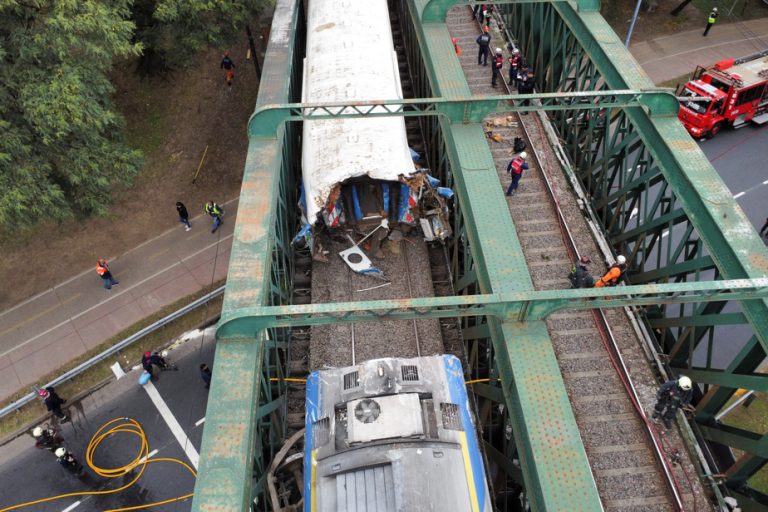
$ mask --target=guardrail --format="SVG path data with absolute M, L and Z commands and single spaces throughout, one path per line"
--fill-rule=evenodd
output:
M 122 350 L 141 338 L 188 313 L 224 293 L 225 286 L 221 286 L 178 310 L 162 318 L 112 346 L 51 381 L 41 387 L 56 386 L 68 381 L 88 369 L 95 364 Z M 32 392 L 0 409 L 0 418 L 1 418 L 27 404 L 37 396 L 36 392 Z

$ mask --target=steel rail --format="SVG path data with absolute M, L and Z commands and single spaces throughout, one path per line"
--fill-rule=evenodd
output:
M 221 286 L 187 305 L 145 327 L 91 358 L 40 387 L 57 386 L 70 380 L 110 356 L 124 349 L 143 337 L 203 305 L 224 293 L 225 286 Z M 0 409 L 0 418 L 1 418 L 27 404 L 37 396 L 37 392 L 33 391 Z

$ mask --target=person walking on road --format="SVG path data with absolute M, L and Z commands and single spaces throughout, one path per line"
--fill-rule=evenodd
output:
M 487 66 L 487 62 L 488 56 L 490 52 L 490 47 L 491 37 L 489 33 L 489 27 L 484 27 L 483 32 L 476 38 L 476 42 L 478 45 L 478 65 Z
M 68 417 L 62 412 L 61 406 L 66 403 L 66 400 L 61 398 L 55 391 L 54 386 L 49 386 L 44 389 L 38 390 L 38 394 L 44 401 L 47 410 L 53 414 L 61 420 L 64 420 Z
M 601 277 L 595 284 L 595 288 L 616 286 L 622 276 L 625 272 L 627 267 L 626 263 L 626 259 L 623 255 L 619 255 L 615 264 L 610 267 L 604 276 Z
M 524 150 L 515 158 L 510 161 L 507 168 L 507 172 L 511 174 L 512 180 L 506 192 L 506 196 L 510 196 L 516 193 L 520 179 L 521 179 L 523 171 L 529 169 L 527 162 L 526 164 L 527 154 Z
M 457 40 L 454 36 L 452 39 L 452 43 L 454 47 L 457 57 L 460 57 L 461 53 L 461 51 L 460 47 L 457 42 Z
M 201 363 L 199 368 L 200 370 L 200 375 L 205 385 L 205 389 L 209 389 L 212 377 L 212 373 L 209 367 L 205 363 Z
M 501 75 L 501 71 L 503 66 L 503 60 L 502 51 L 500 48 L 496 48 L 492 63 L 492 80 L 491 85 L 495 88 L 499 79 L 503 80 Z
M 210 200 L 205 204 L 205 212 L 213 218 L 213 223 L 211 233 L 213 233 L 219 228 L 223 221 L 222 221 L 221 217 L 224 213 L 223 209 L 217 204 L 214 201 Z
M 768 230 L 768 219 L 766 219 L 766 221 L 760 230 L 759 233 L 761 237 L 766 235 L 765 234 L 766 230 Z
M 713 7 L 711 11 L 708 16 L 707 23 L 706 27 L 703 33 L 703 36 L 707 36 L 709 31 L 715 23 L 718 16 L 719 15 L 717 7 Z
M 176 209 L 178 213 L 180 223 L 185 224 L 185 230 L 188 231 L 192 229 L 192 227 L 189 221 L 189 214 L 184 204 L 180 202 L 176 202 Z
M 113 285 L 119 284 L 119 281 L 115 280 L 112 275 L 109 269 L 107 261 L 102 258 L 97 259 L 96 270 L 97 274 L 103 279 L 103 285 L 105 289 L 110 290 Z
M 681 376 L 677 379 L 668 381 L 660 387 L 657 393 L 657 401 L 654 407 L 654 411 L 651 418 L 656 421 L 662 419 L 666 429 L 670 429 L 678 410 L 689 405 L 692 398 L 692 382 L 690 378 L 686 376 Z
M 234 78 L 234 70 L 236 66 L 229 56 L 229 52 L 225 50 L 220 66 L 225 72 L 225 76 L 226 80 L 228 86 L 231 86 Z

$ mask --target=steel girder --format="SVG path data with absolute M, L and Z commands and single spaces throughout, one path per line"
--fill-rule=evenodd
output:
M 626 254 L 631 263 L 630 278 L 633 283 L 674 282 L 757 277 L 765 276 L 768 265 L 766 248 L 720 178 L 674 116 L 650 118 L 641 108 L 601 109 L 587 115 L 575 110 L 549 113 L 574 166 L 574 171 L 592 202 L 593 214 L 617 252 Z M 698 402 L 696 419 L 700 424 L 713 425 L 715 415 L 744 381 L 743 376 L 753 374 L 766 356 L 768 333 L 768 304 L 761 300 L 738 303 L 718 302 L 655 308 L 649 312 L 648 324 L 658 336 L 659 348 L 670 355 L 673 370 L 698 375 L 705 397 Z M 652 85 L 604 20 L 581 2 L 578 13 L 571 3 L 555 2 L 549 4 L 499 5 L 508 32 L 515 35 L 523 53 L 535 62 L 539 90 L 554 92 L 633 88 L 640 89 Z M 732 361 L 717 361 L 715 355 L 720 344 L 734 342 L 725 330 L 741 320 L 754 335 Z M 742 464 L 738 472 L 729 471 L 729 486 L 741 485 L 747 470 L 757 470 L 766 460 L 759 456 L 763 463 Z M 538 37 L 545 33 L 556 37 Z
M 262 489 L 267 467 L 272 456 L 282 445 L 285 432 L 285 371 L 288 360 L 290 330 L 279 328 L 247 333 L 242 336 L 218 336 L 198 474 L 192 506 L 193 511 L 238 511 L 253 510 L 254 499 Z M 296 146 L 298 142 L 297 126 L 286 126 L 269 137 L 251 138 L 248 150 L 223 307 L 224 311 L 255 304 L 268 305 L 286 304 L 290 300 L 292 264 L 287 246 L 295 226 L 295 208 L 289 199 L 297 187 L 292 180 L 297 174 Z M 301 3 L 293 0 L 278 0 L 266 60 L 271 65 L 265 66 L 260 85 L 259 102 L 290 102 L 300 93 L 293 84 L 300 83 L 297 48 L 303 47 L 303 32 L 296 28 L 304 24 Z M 258 500 L 257 509 L 266 510 L 266 500 Z

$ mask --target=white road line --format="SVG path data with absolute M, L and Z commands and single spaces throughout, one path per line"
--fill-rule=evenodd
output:
M 211 244 L 183 258 L 177 262 L 159 271 L 127 288 L 124 288 L 120 293 L 110 295 L 110 297 L 56 325 L 12 348 L 0 353 L 0 357 L 4 356 L 65 325 L 71 321 L 80 317 L 127 293 L 136 288 L 194 257 L 208 250 L 233 237 L 232 233 Z
M 768 180 L 766 180 L 761 183 L 764 185 L 768 185 Z
M 196 427 L 200 425 L 205 422 L 205 417 L 203 417 L 195 423 L 195 425 Z
M 197 469 L 199 462 L 199 455 L 184 431 L 151 381 L 148 381 L 143 387 L 159 412 L 183 449 L 194 468 Z
M 147 456 L 141 458 L 139 461 L 140 464 L 151 458 L 158 453 L 158 450 L 156 449 L 148 453 Z
M 78 500 L 66 508 L 61 511 L 64 512 L 70 512 L 75 509 L 75 508 L 81 504 L 81 502 L 82 501 Z
M 738 193 L 733 196 L 734 199 L 737 199 L 747 194 L 745 193 L 747 192 L 743 191 Z

